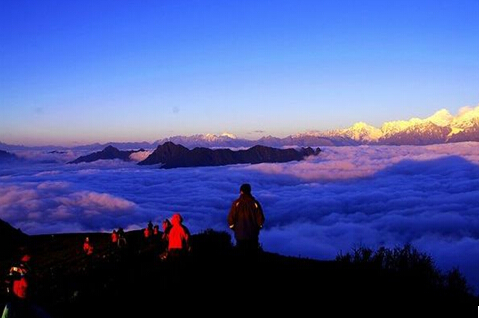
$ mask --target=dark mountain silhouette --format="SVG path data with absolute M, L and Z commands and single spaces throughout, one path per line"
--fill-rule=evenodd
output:
M 17 160 L 19 159 L 16 155 L 3 150 L 0 150 L 0 162 L 4 162 Z
M 0 260 L 11 257 L 12 253 L 21 245 L 26 242 L 28 236 L 22 232 L 18 229 L 13 228 L 10 224 L 0 219 Z
M 54 150 L 52 151 L 47 152 L 50 154 L 65 154 L 66 152 L 67 151 L 57 150 Z
M 75 164 L 83 162 L 93 162 L 99 160 L 105 160 L 120 159 L 126 161 L 130 161 L 130 154 L 137 152 L 144 151 L 144 149 L 126 151 L 122 151 L 112 146 L 108 146 L 101 151 L 93 153 L 88 155 L 82 156 L 72 161 L 68 162 L 70 164 Z
M 307 156 L 319 154 L 320 150 L 318 147 L 315 151 L 309 147 L 298 150 L 292 149 L 280 149 L 256 145 L 246 150 L 242 150 L 234 151 L 230 149 L 213 149 L 198 147 L 191 150 L 181 145 L 177 145 L 171 142 L 167 142 L 162 145 L 158 146 L 152 154 L 138 164 L 145 165 L 161 164 L 161 168 L 191 167 L 206 166 L 217 166 L 235 164 L 244 164 L 248 163 L 253 164 L 268 162 L 285 162 L 302 160 Z
M 478 299 L 465 289 L 460 273 L 456 271 L 443 277 L 436 271 L 430 258 L 409 247 L 394 250 L 380 249 L 376 252 L 366 249 L 358 249 L 351 254 L 339 255 L 336 260 L 322 261 L 286 256 L 262 251 L 256 258 L 246 258 L 236 253 L 228 233 L 208 230 L 192 236 L 192 250 L 188 257 L 178 261 L 160 261 L 158 244 L 145 242 L 141 230 L 126 232 L 127 246 L 121 249 L 110 243 L 110 233 L 86 233 L 30 236 L 28 249 L 31 253 L 35 280 L 34 301 L 54 317 L 87 317 L 92 316 L 125 317 L 127 312 L 133 311 L 135 316 L 158 313 L 167 314 L 185 310 L 184 305 L 196 315 L 224 313 L 225 306 L 235 307 L 235 313 L 279 314 L 286 311 L 298 314 L 307 314 L 313 312 L 333 312 L 339 316 L 365 314 L 369 317 L 384 317 L 385 311 L 408 316 L 435 316 L 474 317 L 477 312 Z M 82 251 L 82 242 L 87 235 L 95 249 L 93 255 L 85 255 Z M 2 274 L 7 272 L 9 264 L 0 262 Z M 0 293 L 0 304 L 6 300 L 5 288 Z

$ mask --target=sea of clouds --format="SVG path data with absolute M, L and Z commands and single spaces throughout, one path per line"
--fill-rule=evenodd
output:
M 260 240 L 265 250 L 282 254 L 320 259 L 334 259 L 337 254 L 361 246 L 375 248 L 379 246 L 396 247 L 409 243 L 432 256 L 440 269 L 447 270 L 458 267 L 472 285 L 479 291 L 479 177 L 479 143 L 468 142 L 464 143 L 424 146 L 383 146 L 323 147 L 320 155 L 303 161 L 277 164 L 235 165 L 219 167 L 164 169 L 152 166 L 143 166 L 116 160 L 77 164 L 65 164 L 83 153 L 50 153 L 39 151 L 25 151 L 15 153 L 25 159 L 20 163 L 0 164 L 0 218 L 29 234 L 101 231 L 110 231 L 114 228 L 137 229 L 145 227 L 150 219 L 157 225 L 177 211 L 183 215 L 186 225 L 193 234 L 209 229 L 229 231 L 225 220 L 232 201 L 238 197 L 240 184 L 247 182 L 252 185 L 253 194 L 262 204 L 266 218 L 265 228 L 261 233 Z M 136 161 L 148 154 L 138 154 Z

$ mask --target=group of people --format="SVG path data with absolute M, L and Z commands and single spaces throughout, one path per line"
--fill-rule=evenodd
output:
M 125 238 L 125 233 L 122 227 L 121 226 L 118 230 L 118 231 L 114 229 L 112 233 L 111 234 L 111 240 L 112 244 L 118 246 L 116 247 L 121 248 L 127 245 L 126 236 Z
M 251 185 L 247 183 L 240 185 L 240 195 L 232 204 L 227 219 L 228 226 L 234 233 L 237 248 L 240 253 L 246 253 L 251 254 L 259 251 L 259 233 L 263 226 L 265 219 L 262 207 L 258 200 L 255 199 L 251 192 Z M 162 222 L 163 233 L 160 239 L 154 241 L 161 241 L 166 250 L 159 255 L 162 260 L 168 257 L 179 257 L 191 249 L 190 240 L 190 233 L 187 227 L 183 223 L 183 218 L 179 213 L 175 213 L 170 220 L 166 219 Z M 143 236 L 147 242 L 152 242 L 154 238 L 159 238 L 159 226 L 153 224 L 150 220 L 143 231 Z M 119 247 L 126 246 L 126 240 L 123 228 L 117 230 L 113 230 L 111 237 L 112 244 Z M 93 252 L 93 247 L 90 242 L 88 237 L 86 237 L 83 248 L 86 255 L 91 255 Z
M 254 255 L 259 249 L 259 234 L 265 221 L 263 210 L 259 201 L 255 199 L 251 193 L 251 185 L 246 183 L 241 185 L 239 197 L 233 201 L 227 217 L 228 226 L 234 233 L 237 249 L 241 254 Z M 29 276 L 31 271 L 29 264 L 30 254 L 24 254 L 19 263 L 11 267 L 8 277 L 8 291 L 12 295 L 11 300 L 4 308 L 1 318 L 22 317 L 50 317 L 45 312 L 28 301 Z M 166 247 L 166 251 L 160 254 L 160 259 L 178 259 L 184 257 L 191 249 L 189 229 L 183 223 L 183 218 L 179 213 L 175 213 L 170 220 L 166 219 L 162 222 L 163 233 L 161 238 Z M 114 230 L 111 235 L 111 242 L 119 247 L 127 246 L 124 230 L 120 227 L 118 231 Z M 159 227 L 153 225 L 150 221 L 144 231 L 145 238 L 159 234 Z M 83 244 L 83 250 L 86 255 L 92 255 L 95 250 L 87 236 Z
M 168 258 L 177 258 L 181 257 L 191 250 L 190 240 L 190 233 L 187 227 L 183 223 L 183 219 L 180 213 L 175 213 L 171 218 L 171 222 L 169 219 L 165 219 L 162 223 L 163 233 L 160 240 L 162 251 L 160 255 L 159 254 L 160 259 L 164 260 Z M 159 225 L 152 226 L 151 220 L 144 230 L 144 238 L 151 241 L 151 237 L 159 237 Z
M 227 222 L 230 229 L 233 230 L 236 242 L 236 246 L 239 252 L 244 255 L 253 255 L 260 250 L 259 235 L 265 221 L 264 213 L 261 205 L 257 199 L 251 193 L 252 189 L 250 184 L 245 183 L 240 186 L 240 195 L 232 204 L 227 218 Z M 161 257 L 166 259 L 166 256 L 175 258 L 180 257 L 191 249 L 190 242 L 190 233 L 187 227 L 183 225 L 183 218 L 178 212 L 171 217 L 171 223 L 166 219 L 163 223 L 163 239 L 168 242 L 167 253 L 163 253 Z
M 240 253 L 256 253 L 259 249 L 259 233 L 263 226 L 265 219 L 262 207 L 258 200 L 251 193 L 252 189 L 250 184 L 246 183 L 240 186 L 240 195 L 232 204 L 227 219 L 228 226 L 234 233 L 237 248 Z M 166 218 L 162 223 L 163 233 L 161 237 L 161 242 L 166 245 L 165 252 L 160 254 L 160 258 L 165 259 L 169 256 L 172 257 L 178 257 L 184 254 L 191 249 L 190 240 L 190 233 L 187 227 L 183 223 L 183 218 L 179 213 L 175 213 L 170 220 Z M 144 237 L 149 243 L 154 238 L 159 238 L 159 226 L 153 224 L 150 220 L 142 232 Z M 117 230 L 113 230 L 111 237 L 111 242 L 119 247 L 126 246 L 126 240 L 123 228 Z M 90 255 L 93 253 L 93 247 L 89 241 L 89 237 L 86 237 L 83 247 L 85 254 Z

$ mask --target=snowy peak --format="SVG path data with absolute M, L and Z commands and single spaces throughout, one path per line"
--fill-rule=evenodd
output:
M 350 138 L 357 141 L 363 141 L 367 142 L 376 141 L 382 136 L 381 130 L 377 128 L 367 124 L 363 122 L 358 122 L 351 127 L 342 131 L 342 136 Z
M 433 115 L 429 117 L 424 120 L 426 122 L 431 122 L 438 126 L 443 127 L 450 125 L 454 118 L 446 109 L 442 109 L 438 111 Z
M 453 118 L 452 122 L 452 126 L 457 127 L 466 128 L 471 127 L 475 125 L 478 125 L 479 121 L 479 106 L 475 108 L 465 107 L 461 108 L 457 117 Z
M 197 135 L 197 136 L 199 139 L 203 139 L 209 141 L 214 141 L 228 139 L 236 139 L 236 135 L 225 132 L 218 136 L 218 135 L 213 134 Z
M 401 120 L 397 121 L 385 122 L 380 129 L 383 135 L 382 137 L 394 135 L 395 134 L 408 129 L 413 126 L 423 123 L 423 120 L 422 120 L 418 118 L 411 118 L 409 121 L 405 121 Z
M 224 137 L 232 139 L 237 139 L 237 137 L 233 134 L 226 132 L 225 132 L 221 134 L 220 137 Z

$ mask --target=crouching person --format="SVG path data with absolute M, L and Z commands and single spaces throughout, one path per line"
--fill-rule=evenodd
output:
M 6 281 L 9 287 L 8 288 L 10 299 L 3 309 L 2 318 L 15 318 L 19 317 L 40 318 L 50 318 L 50 315 L 38 306 L 33 303 L 30 298 L 31 280 L 29 270 L 25 267 L 16 265 L 11 267 Z

